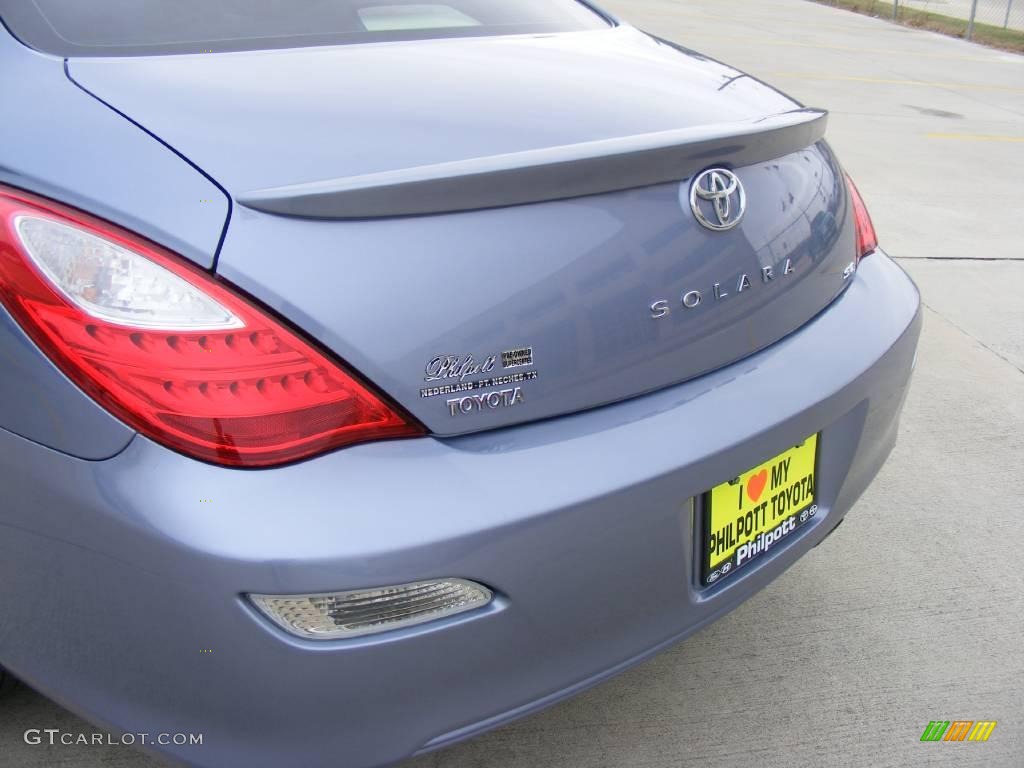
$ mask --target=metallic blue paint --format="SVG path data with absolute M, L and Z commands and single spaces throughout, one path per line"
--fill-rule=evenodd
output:
M 67 79 L 63 60 L 29 50 L 8 35 L 0 25 L 0 101 L 4 106 L 0 127 L 0 182 L 64 202 L 109 220 L 160 243 L 203 266 L 211 266 L 227 220 L 229 201 L 216 185 L 164 145 Z
M 741 226 L 727 233 L 704 230 L 680 201 L 680 185 L 689 183 L 682 169 L 676 182 L 549 202 L 439 215 L 339 221 L 276 216 L 237 206 L 218 260 L 218 273 L 258 297 L 333 350 L 438 434 L 453 435 L 571 413 L 673 385 L 743 357 L 791 333 L 830 303 L 844 288 L 843 272 L 853 259 L 854 233 L 842 171 L 825 142 L 736 169 L 752 202 Z M 458 39 L 242 53 L 75 60 L 68 65 L 74 79 L 192 158 L 237 197 L 265 187 L 425 166 L 758 118 L 798 108 L 799 104 L 732 68 L 622 26 L 598 32 L 482 39 Z M 525 345 L 534 349 L 538 379 L 522 384 L 522 404 L 452 416 L 447 396 L 421 397 L 420 390 L 443 382 L 425 382 L 425 366 L 438 355 L 473 355 L 477 360 Z M 705 158 L 705 165 L 751 157 L 759 143 L 775 145 L 764 135 L 746 134 Z M 710 295 L 716 281 L 730 298 L 685 311 L 678 299 L 692 288 Z M 762 286 L 760 269 L 771 265 L 780 275 L 789 257 L 796 273 Z M 667 318 L 652 322 L 650 304 L 668 299 L 676 310 Z M 755 282 L 746 295 L 737 297 L 736 286 L 744 273 Z
M 731 67 L 660 42 L 625 25 L 604 31 L 534 36 L 452 39 L 235 53 L 69 60 L 70 77 L 187 155 L 235 196 L 257 189 L 434 164 L 761 117 L 800 108 L 801 104 Z
M 823 143 L 783 158 L 738 170 L 751 202 L 740 226 L 724 234 L 703 229 L 680 203 L 680 183 L 575 199 L 458 214 L 342 222 L 284 218 L 239 208 L 223 246 L 219 270 L 224 277 L 266 301 L 348 361 L 437 434 L 451 435 L 570 413 L 678 383 L 741 358 L 791 333 L 830 303 L 847 285 L 841 273 L 853 261 L 855 229 L 848 213 L 845 180 L 827 146 Z M 525 402 L 513 408 L 452 416 L 446 401 L 456 395 L 421 398 L 420 389 L 449 382 L 425 382 L 425 364 L 440 354 L 472 354 L 478 359 L 522 346 L 533 346 L 538 379 L 521 384 Z M 680 297 L 692 288 L 704 291 L 702 305 L 692 310 L 681 307 Z M 671 303 L 671 314 L 652 320 L 650 305 L 661 298 Z M 740 296 L 735 289 L 742 274 L 748 274 L 753 285 Z M 777 277 L 766 285 L 760 277 L 762 267 L 772 265 Z M 715 302 L 712 288 L 717 281 L 730 296 Z M 823 219 L 835 222 L 825 229 L 811 225 Z M 782 276 L 787 257 L 795 272 Z
M 242 193 L 240 203 L 257 210 L 291 216 L 333 219 L 376 218 L 457 212 L 576 198 L 673 182 L 702 172 L 711 156 L 727 157 L 733 166 L 754 165 L 799 151 L 824 138 L 827 121 L 826 111 L 805 108 L 755 118 L 558 146 L 310 182 Z
M 376 766 L 464 738 L 589 686 L 717 618 L 770 582 L 838 524 L 879 469 L 895 440 L 921 323 L 917 291 L 881 250 L 865 258 L 854 278 L 841 277 L 854 252 L 853 223 L 840 167 L 823 141 L 775 160 L 734 169 L 747 187 L 750 210 L 739 227 L 725 234 L 701 230 L 680 203 L 680 183 L 567 200 L 458 214 L 348 222 L 285 218 L 219 202 L 205 209 L 192 200 L 274 186 L 779 113 L 800 105 L 741 73 L 620 26 L 608 32 L 67 63 L 26 50 L 0 31 L 1 84 L 0 100 L 23 105 L 0 120 L 0 181 L 58 198 L 140 232 L 211 268 L 229 215 L 217 271 L 333 349 L 432 427 L 431 438 L 361 445 L 286 467 L 244 472 L 192 461 L 128 431 L 85 399 L 0 314 L 0 663 L 77 713 L 117 731 L 204 733 L 203 747 L 161 747 L 162 754 L 194 766 Z M 700 494 L 817 431 L 820 435 L 818 517 L 759 561 L 712 588 L 699 586 Z M 381 586 L 435 577 L 466 577 L 493 587 L 499 599 L 484 610 L 377 636 L 321 643 L 288 636 L 255 612 L 241 595 L 301 593 Z M 424 363 L 434 353 L 482 354 L 532 344 L 540 375 L 520 408 L 453 422 L 440 399 L 419 398 Z M 648 306 L 789 258 L 797 270 L 738 297 L 653 321 Z
M 125 448 L 136 433 L 103 409 L 68 380 L 33 343 L 16 323 L 4 307 L 0 306 L 0 427 L 26 438 L 80 458 L 95 460 L 109 458 Z
M 185 459 L 138 436 L 121 455 L 104 462 L 81 462 L 0 431 L 0 482 L 6 490 L 0 517 L 0 657 L 5 665 L 63 705 L 111 728 L 132 732 L 203 732 L 203 747 L 165 748 L 164 753 L 195 766 L 373 766 L 468 736 L 591 684 L 717 618 L 770 582 L 837 525 L 872 478 L 895 442 L 897 419 L 907 388 L 921 321 L 916 290 L 901 270 L 879 251 L 864 261 L 857 279 L 826 313 L 772 347 L 697 380 L 591 412 L 466 437 L 367 444 L 286 468 L 255 472 L 229 471 Z M 820 429 L 819 503 L 825 513 L 750 569 L 711 589 L 698 587 L 693 497 Z M 363 587 L 450 575 L 474 578 L 498 590 L 502 601 L 488 610 L 380 636 L 333 642 L 303 641 L 283 634 L 246 607 L 241 593 L 297 593 Z

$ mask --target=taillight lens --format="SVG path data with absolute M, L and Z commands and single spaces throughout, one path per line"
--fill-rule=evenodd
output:
M 857 261 L 877 249 L 878 245 L 877 235 L 863 199 L 851 178 L 847 174 L 846 178 L 855 220 L 856 232 L 856 257 Z
M 209 274 L 157 246 L 108 223 L 26 193 L 0 187 L 0 301 L 47 356 L 87 394 L 134 429 L 171 448 L 198 459 L 242 468 L 279 465 L 356 442 L 423 434 L 423 429 L 308 341 Z

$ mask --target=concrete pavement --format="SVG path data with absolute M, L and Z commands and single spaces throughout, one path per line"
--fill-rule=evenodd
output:
M 1022 766 L 1024 760 L 1024 570 L 1020 568 L 1024 450 L 1024 58 L 798 0 L 611 0 L 606 6 L 643 28 L 693 47 L 769 80 L 808 104 L 831 109 L 830 140 L 866 198 L 884 245 L 920 284 L 926 306 L 925 330 L 898 446 L 882 473 L 837 533 L 766 590 L 729 616 L 655 659 L 573 700 L 464 744 L 408 762 L 403 768 L 669 768 L 694 765 L 791 766 Z M 28 690 L 0 709 L 0 764 L 18 768 L 158 765 L 126 747 L 28 747 L 20 737 L 25 728 L 95 729 Z M 985 744 L 924 744 L 918 740 L 927 722 L 938 719 L 993 719 L 1000 723 Z M 794 646 L 802 651 L 799 668 L 781 661 Z

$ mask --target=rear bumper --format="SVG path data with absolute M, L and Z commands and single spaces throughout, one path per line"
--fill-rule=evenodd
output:
M 570 417 L 451 440 L 422 439 L 360 446 L 286 468 L 252 472 L 226 470 L 188 460 L 137 436 L 122 454 L 100 463 L 76 460 L 0 431 L 0 482 L 7 500 L 0 513 L 0 662 L 51 697 L 99 724 L 127 733 L 203 733 L 203 746 L 161 746 L 162 753 L 195 766 L 375 766 L 453 742 L 574 693 L 669 645 L 730 610 L 775 578 L 837 525 L 876 473 L 892 447 L 915 356 L 921 320 L 916 288 L 881 251 L 865 260 L 851 287 L 826 311 L 798 332 L 737 364 L 668 390 Z M 711 588 L 699 587 L 694 531 L 700 493 L 819 431 L 818 516 L 758 562 Z M 320 643 L 289 637 L 247 607 L 241 593 L 289 594 L 379 586 L 450 575 L 486 583 L 501 596 L 486 609 L 395 633 Z

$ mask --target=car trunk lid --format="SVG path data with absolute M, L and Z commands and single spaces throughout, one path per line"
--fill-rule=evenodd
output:
M 841 170 L 820 137 L 824 118 L 757 81 L 711 60 L 623 27 L 603 32 L 393 43 L 201 56 L 72 60 L 68 69 L 75 81 L 167 142 L 223 185 L 237 203 L 219 258 L 218 272 L 296 323 L 399 402 L 439 435 L 451 435 L 570 413 L 662 388 L 746 357 L 802 326 L 842 291 L 854 253 L 854 234 Z M 747 212 L 734 228 L 719 232 L 701 225 L 690 209 L 689 191 L 699 170 L 729 168 L 745 188 Z

